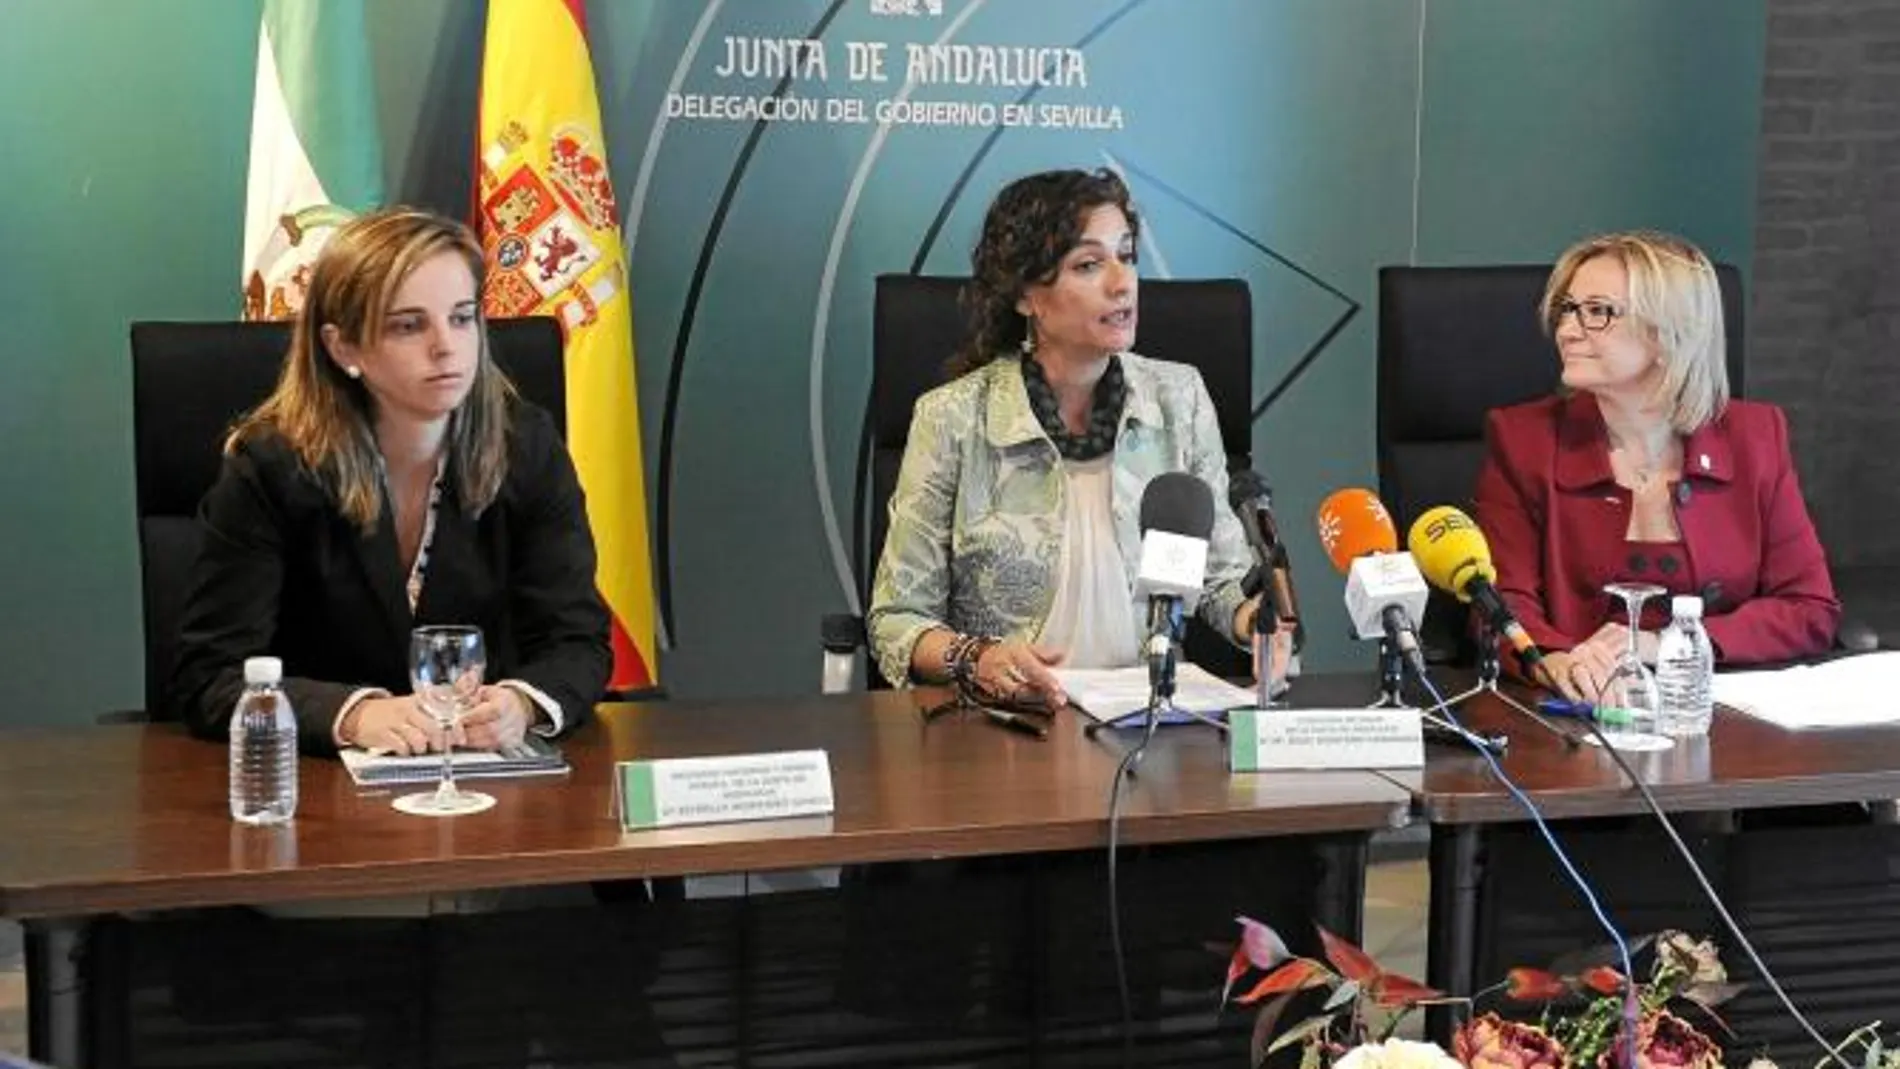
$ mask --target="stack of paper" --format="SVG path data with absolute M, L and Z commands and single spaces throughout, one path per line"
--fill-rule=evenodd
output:
M 1776 725 L 1793 730 L 1849 727 L 1900 723 L 1900 652 L 1882 652 L 1777 670 L 1718 674 L 1714 679 L 1714 701 Z
M 1057 668 L 1053 670 L 1072 704 L 1096 720 L 1106 721 L 1144 710 L 1151 694 L 1147 666 L 1116 669 L 1077 669 Z M 1235 707 L 1253 707 L 1256 698 L 1251 691 L 1229 684 L 1191 662 L 1178 665 L 1173 703 L 1178 710 L 1219 717 Z
M 530 734 L 518 746 L 504 752 L 457 750 L 452 755 L 454 774 L 459 779 L 566 773 L 569 766 L 562 751 L 542 737 Z M 438 753 L 415 756 L 398 756 L 352 748 L 343 750 L 340 757 L 357 785 L 374 786 L 434 782 L 440 775 L 443 757 Z

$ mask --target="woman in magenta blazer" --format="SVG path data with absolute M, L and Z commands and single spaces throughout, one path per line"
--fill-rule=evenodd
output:
M 1608 582 L 1638 581 L 1701 597 L 1718 664 L 1774 662 L 1816 654 L 1831 647 L 1841 609 L 1799 488 L 1784 414 L 1772 405 L 1729 399 L 1721 299 L 1713 266 L 1695 246 L 1666 234 L 1636 232 L 1590 238 L 1566 251 L 1552 273 L 1541 306 L 1563 365 L 1561 396 L 1492 411 L 1476 502 L 1478 522 L 1491 541 L 1503 596 L 1547 656 L 1554 682 L 1573 698 L 1595 699 L 1627 639 L 1620 602 L 1603 591 Z M 1646 607 L 1637 644 L 1645 660 L 1653 662 L 1658 633 L 1668 620 L 1668 598 L 1655 598 Z

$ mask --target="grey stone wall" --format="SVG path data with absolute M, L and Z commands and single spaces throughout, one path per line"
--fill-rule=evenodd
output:
M 1748 389 L 1750 396 L 1784 405 L 1793 426 L 1795 451 L 1809 505 L 1835 566 L 1900 565 L 1900 0 L 1769 0 Z

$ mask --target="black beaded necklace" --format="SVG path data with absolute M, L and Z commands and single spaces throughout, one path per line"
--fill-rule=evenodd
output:
M 1108 365 L 1093 390 L 1090 414 L 1086 429 L 1080 434 L 1071 433 L 1062 421 L 1057 397 L 1040 364 L 1031 354 L 1025 353 L 1021 359 L 1024 380 L 1030 405 L 1039 422 L 1065 459 L 1085 462 L 1104 455 L 1113 449 L 1126 396 L 1125 381 L 1118 356 L 1110 356 Z

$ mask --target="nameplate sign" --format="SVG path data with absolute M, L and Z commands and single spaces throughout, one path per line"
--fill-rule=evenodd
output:
M 1233 772 L 1283 770 L 1410 768 L 1424 765 L 1424 749 L 1419 712 L 1411 709 L 1240 709 L 1229 713 L 1230 767 Z
M 616 764 L 616 799 L 623 826 L 627 830 L 830 814 L 834 808 L 833 788 L 827 753 L 819 750 L 624 762 Z

